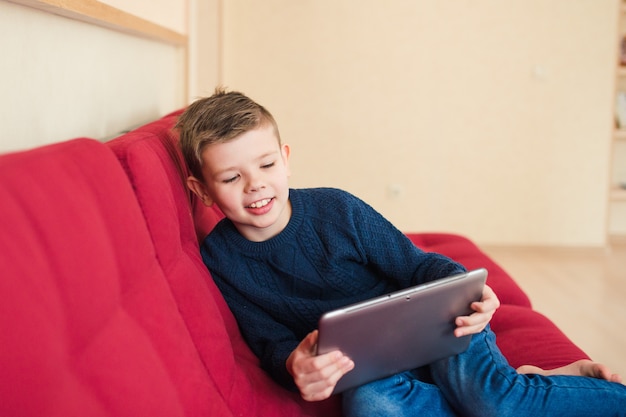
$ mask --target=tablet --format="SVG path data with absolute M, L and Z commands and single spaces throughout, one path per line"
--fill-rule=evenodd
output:
M 471 314 L 470 303 L 480 301 L 488 272 L 483 268 L 437 280 L 344 307 L 324 314 L 319 321 L 318 355 L 339 349 L 354 361 L 355 367 L 338 381 L 333 394 L 397 373 L 422 366 L 437 360 L 463 352 L 469 345 L 472 336 L 454 337 L 454 318 Z

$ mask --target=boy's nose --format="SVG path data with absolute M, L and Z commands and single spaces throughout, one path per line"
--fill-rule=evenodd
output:
M 265 187 L 260 179 L 249 180 L 247 187 L 246 188 L 246 192 L 255 192 L 260 190 Z

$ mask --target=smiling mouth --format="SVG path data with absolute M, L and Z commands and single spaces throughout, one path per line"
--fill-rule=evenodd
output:
M 260 200 L 249 205 L 247 208 L 261 208 L 265 206 L 271 202 L 272 200 L 273 199 L 270 198 L 266 199 Z

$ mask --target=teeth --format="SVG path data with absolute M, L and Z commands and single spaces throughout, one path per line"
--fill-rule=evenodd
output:
M 272 200 L 270 199 L 263 199 L 263 200 L 253 203 L 248 207 L 255 208 L 260 208 L 265 206 Z

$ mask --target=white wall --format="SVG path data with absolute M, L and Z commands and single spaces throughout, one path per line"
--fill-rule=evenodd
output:
M 3 128 L 0 137 L 0 151 L 21 149 L 82 136 L 106 138 L 124 129 L 152 120 L 184 105 L 186 97 L 185 85 L 186 69 L 184 48 L 134 36 L 5 1 L 0 1 L 0 89 L 2 96 L 0 103 L 0 122 Z
M 531 245 L 602 246 L 605 241 L 609 157 L 618 0 L 487 0 L 435 1 L 322 0 L 312 1 L 270 0 L 258 2 L 231 0 L 224 2 L 223 84 L 245 92 L 269 108 L 277 117 L 284 139 L 292 145 L 292 186 L 335 186 L 345 188 L 364 198 L 405 231 L 451 231 L 465 234 L 481 243 Z

